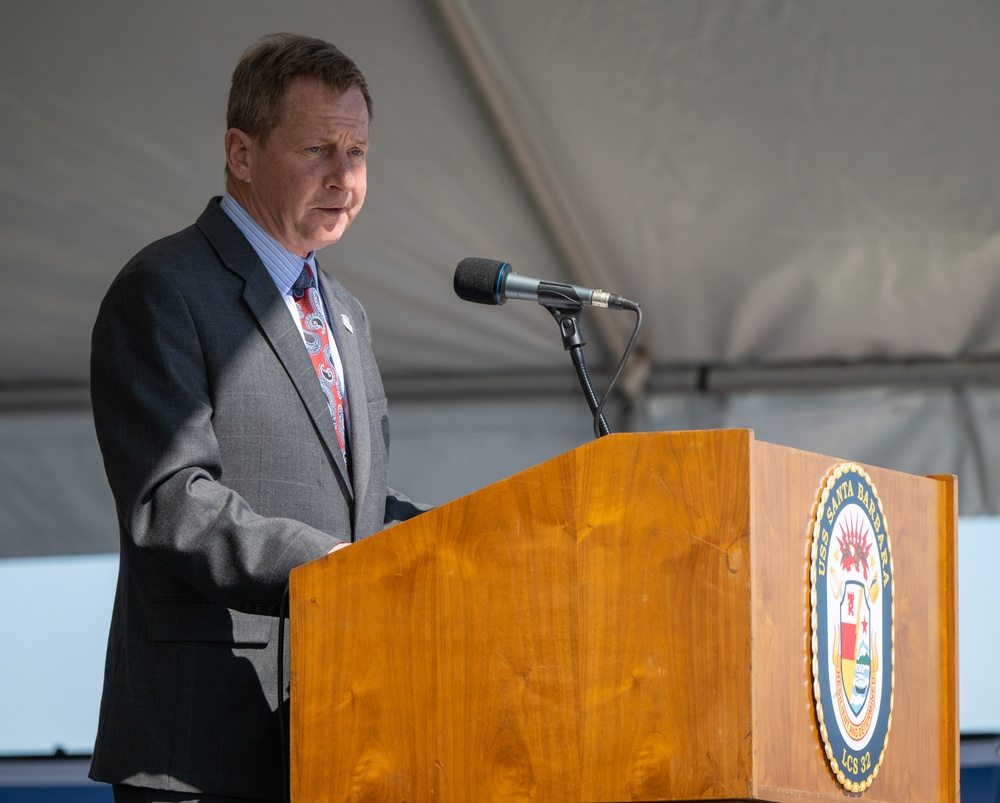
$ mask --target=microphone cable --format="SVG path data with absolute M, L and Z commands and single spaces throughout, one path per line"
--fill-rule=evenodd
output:
M 633 311 L 636 316 L 636 320 L 633 331 L 615 372 L 606 390 L 594 411 L 594 431 L 597 439 L 608 433 L 602 432 L 601 423 L 603 419 L 603 410 L 619 380 L 637 341 L 642 322 L 642 312 L 639 304 L 624 297 L 621 301 L 621 308 Z

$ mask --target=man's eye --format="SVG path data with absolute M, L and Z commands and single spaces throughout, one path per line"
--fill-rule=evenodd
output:
M 322 150 L 322 146 L 312 146 L 307 148 L 307 152 L 311 154 L 319 154 Z

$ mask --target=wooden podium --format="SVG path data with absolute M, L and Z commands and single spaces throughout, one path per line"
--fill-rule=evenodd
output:
M 708 800 L 831 801 L 854 797 L 881 802 L 958 800 L 956 485 L 953 477 L 918 477 L 866 466 L 882 500 L 892 548 L 895 590 L 894 702 L 883 763 L 867 791 L 852 795 L 838 783 L 825 754 L 813 696 L 810 612 L 811 521 L 822 481 L 839 460 L 757 441 L 749 430 L 610 435 L 293 571 L 290 604 L 292 800 L 413 803 Z

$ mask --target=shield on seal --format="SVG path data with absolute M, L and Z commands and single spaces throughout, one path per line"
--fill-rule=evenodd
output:
M 840 609 L 841 644 L 840 667 L 841 682 L 845 698 L 854 715 L 858 716 L 864 708 L 871 682 L 871 665 L 870 630 L 871 614 L 865 586 L 860 582 L 852 580 L 845 583 Z

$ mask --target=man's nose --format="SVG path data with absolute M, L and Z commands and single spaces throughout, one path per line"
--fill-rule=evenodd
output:
M 355 167 L 346 153 L 338 149 L 331 153 L 327 161 L 327 168 L 325 180 L 325 186 L 332 189 L 336 188 L 344 190 L 353 189 L 355 181 Z

